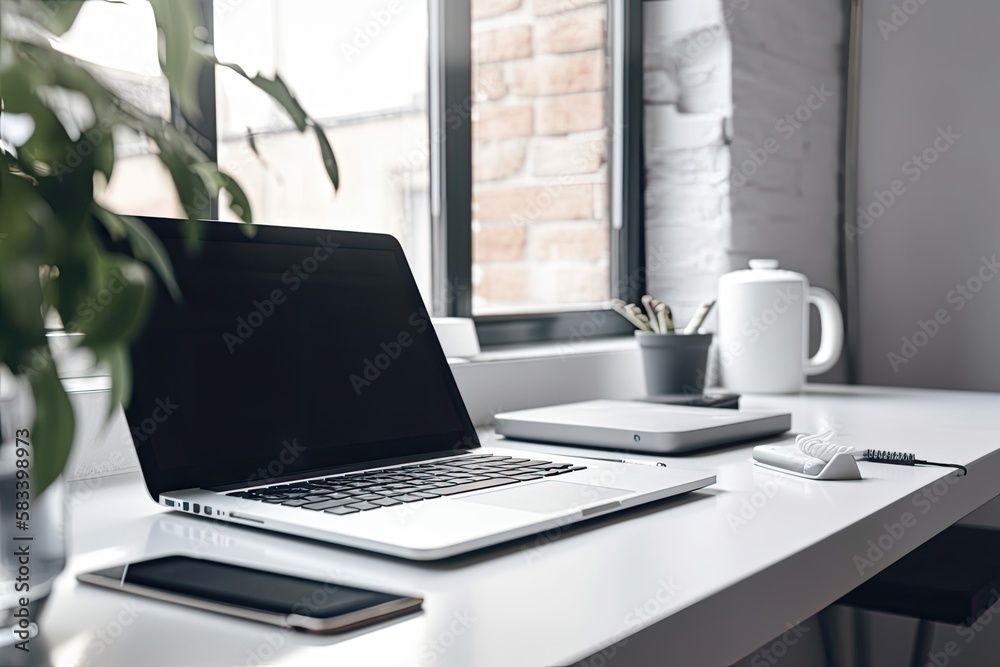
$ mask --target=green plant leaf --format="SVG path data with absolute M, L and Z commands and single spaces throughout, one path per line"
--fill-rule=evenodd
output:
M 60 476 L 68 460 L 75 430 L 75 418 L 72 406 L 58 377 L 50 354 L 41 353 L 47 361 L 28 376 L 35 401 L 35 419 L 31 435 L 33 448 L 31 465 L 34 495 L 39 496 Z
M 250 201 L 243 189 L 233 177 L 226 173 L 221 171 L 212 163 L 205 163 L 194 166 L 194 170 L 201 178 L 209 194 L 213 197 L 218 197 L 221 189 L 229 192 L 231 199 L 230 208 L 244 223 L 252 223 L 252 211 Z
M 312 122 L 312 127 L 317 138 L 320 148 L 324 167 L 333 186 L 335 191 L 339 191 L 339 168 L 332 148 L 322 127 Z
M 85 335 L 84 342 L 88 347 L 97 348 L 107 345 L 131 341 L 144 323 L 153 297 L 152 277 L 145 265 L 129 257 L 105 254 L 92 268 L 83 308 L 77 307 L 77 316 L 73 321 L 75 329 Z
M 231 199 L 230 208 L 244 223 L 252 223 L 253 221 L 251 205 L 248 197 L 241 187 L 233 177 L 221 171 L 217 171 L 216 176 L 222 189 L 229 193 Z
M 32 77 L 36 86 L 44 83 L 80 93 L 87 97 L 93 111 L 96 121 L 94 126 L 86 130 L 77 143 L 84 146 L 77 146 L 77 152 L 93 152 L 93 165 L 110 181 L 113 170 L 115 153 L 112 129 L 120 112 L 106 87 L 97 81 L 77 59 L 56 50 L 46 43 L 16 42 L 16 52 L 21 67 L 35 70 Z M 78 7 L 80 2 L 72 2 Z
M 200 54 L 206 61 L 212 64 L 227 68 L 237 73 L 277 102 L 289 115 L 300 132 L 305 131 L 309 117 L 305 110 L 278 74 L 272 80 L 259 74 L 252 77 L 248 75 L 244 69 L 237 65 L 220 61 L 212 54 L 204 51 Z
M 160 159 L 167 168 L 175 185 L 175 189 L 183 207 L 188 220 L 195 221 L 206 216 L 211 202 L 210 195 L 201 176 L 198 172 L 200 165 L 191 163 L 190 159 L 185 156 L 183 148 L 175 136 L 162 136 L 154 138 L 160 152 Z
M 120 216 L 95 203 L 92 210 L 113 236 L 118 232 L 118 238 L 128 238 L 133 253 L 137 258 L 147 262 L 163 282 L 175 302 L 182 301 L 181 291 L 177 283 L 169 257 L 162 243 L 139 219 L 129 216 Z
M 204 29 L 204 19 L 199 3 L 194 0 L 149 0 L 153 9 L 155 21 L 162 35 L 164 52 L 161 58 L 161 65 L 181 109 L 190 120 L 197 122 L 203 118 L 198 98 L 198 90 L 203 61 L 193 47 L 197 45 L 196 32 L 199 28 Z
M 131 397 L 132 391 L 132 366 L 127 346 L 118 344 L 112 344 L 95 349 L 95 355 L 99 361 L 108 365 L 111 378 L 111 393 L 108 411 L 106 418 L 109 420 L 119 406 L 126 407 Z

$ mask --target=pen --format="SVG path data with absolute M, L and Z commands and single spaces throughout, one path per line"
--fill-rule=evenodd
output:
M 651 329 L 635 317 L 635 315 L 628 304 L 627 306 L 621 299 L 614 299 L 611 303 L 613 309 L 624 317 L 638 329 L 647 331 Z
M 667 333 L 659 325 L 658 319 L 654 309 L 654 303 L 655 301 L 652 296 L 647 294 L 640 299 L 645 309 L 651 327 L 654 333 Z
M 666 304 L 658 303 L 655 308 L 656 313 L 658 320 L 661 333 L 668 334 L 673 334 L 675 331 L 673 322 L 671 309 Z
M 668 467 L 665 463 L 658 461 L 644 461 L 624 459 L 615 459 L 598 457 L 594 457 L 574 455 L 574 458 L 584 458 L 584 459 L 618 463 L 622 463 L 647 466 L 662 467 Z
M 683 333 L 688 335 L 697 333 L 698 330 L 704 322 L 715 303 L 715 299 L 711 299 L 704 302 L 699 306 L 692 319 L 685 329 Z

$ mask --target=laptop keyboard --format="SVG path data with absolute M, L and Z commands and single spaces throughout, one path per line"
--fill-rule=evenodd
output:
M 226 493 L 230 496 L 340 515 L 349 514 L 534 480 L 587 469 L 583 466 L 532 459 L 484 454 L 463 457 L 440 462 L 410 465 L 348 474 Z

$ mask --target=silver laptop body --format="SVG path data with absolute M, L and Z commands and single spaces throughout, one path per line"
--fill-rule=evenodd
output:
M 398 241 L 385 235 L 258 226 L 252 238 L 232 223 L 202 223 L 199 252 L 190 254 L 177 221 L 145 219 L 170 254 L 184 299 L 159 294 L 148 325 L 133 347 L 134 385 L 126 413 L 147 488 L 154 501 L 178 511 L 417 560 L 439 559 L 698 489 L 716 482 L 714 476 L 705 472 L 527 453 L 519 450 L 481 447 Z
M 509 438 L 539 442 L 640 451 L 657 454 L 676 454 L 756 438 L 779 434 L 791 429 L 790 413 L 667 405 L 638 401 L 612 400 L 594 400 L 568 404 L 496 414 L 496 432 Z

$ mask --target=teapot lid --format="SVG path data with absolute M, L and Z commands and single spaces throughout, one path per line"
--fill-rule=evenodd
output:
M 722 280 L 738 282 L 801 282 L 806 280 L 805 275 L 792 271 L 780 269 L 778 259 L 749 259 L 749 269 L 737 270 L 723 275 Z

